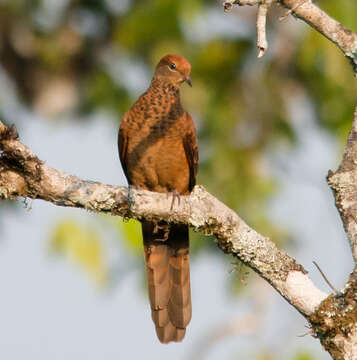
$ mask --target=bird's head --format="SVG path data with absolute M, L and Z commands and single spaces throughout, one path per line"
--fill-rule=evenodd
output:
M 173 85 L 180 85 L 184 82 L 187 82 L 191 87 L 192 85 L 190 77 L 191 66 L 189 62 L 182 56 L 173 54 L 170 54 L 165 56 L 161 59 L 156 67 L 156 69 L 154 77 L 160 80 Z

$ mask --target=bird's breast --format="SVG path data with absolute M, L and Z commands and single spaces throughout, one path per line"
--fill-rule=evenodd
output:
M 175 190 L 181 193 L 186 193 L 188 189 L 189 179 L 189 169 L 179 129 L 173 126 L 170 121 L 166 121 L 150 125 L 146 124 L 137 135 L 131 138 L 128 147 L 128 152 L 127 159 L 129 176 L 133 184 L 149 190 L 161 192 L 173 191 Z

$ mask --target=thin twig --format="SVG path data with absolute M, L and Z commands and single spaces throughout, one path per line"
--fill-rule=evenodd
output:
M 339 294 L 339 291 L 332 285 L 323 272 L 319 266 L 314 260 L 313 263 L 316 267 L 324 279 L 327 284 L 336 295 Z
M 223 3 L 224 10 L 225 12 L 229 12 L 232 9 L 233 5 L 243 6 L 248 5 L 248 6 L 252 6 L 256 5 L 262 1 L 260 0 L 225 0 Z
M 266 18 L 268 10 L 274 0 L 227 0 L 223 2 L 224 11 L 228 12 L 232 9 L 233 5 L 243 6 L 247 5 L 249 6 L 258 5 L 257 19 L 256 23 L 257 31 L 257 46 L 259 51 L 258 54 L 258 58 L 261 58 L 265 53 L 268 48 L 268 43 L 266 37 Z
M 291 14 L 301 6 L 307 2 L 309 2 L 312 0 L 302 0 L 302 1 L 292 8 L 287 11 L 284 15 L 279 18 L 279 21 L 283 21 L 284 20 Z
M 266 37 L 266 18 L 268 10 L 271 5 L 273 1 L 274 0 L 265 0 L 260 3 L 258 7 L 257 20 L 256 27 L 257 25 L 257 46 L 259 51 L 258 54 L 258 58 L 261 58 L 265 53 L 268 48 L 268 43 Z

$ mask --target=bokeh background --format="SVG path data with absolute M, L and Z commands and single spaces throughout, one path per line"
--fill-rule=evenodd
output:
M 166 53 L 179 53 L 191 61 L 193 88 L 182 86 L 183 105 L 194 117 L 199 137 L 200 163 L 198 182 L 236 211 L 256 230 L 268 236 L 305 266 L 314 282 L 326 292 L 330 291 L 312 264 L 315 259 L 337 289 L 342 286 L 352 268 L 351 253 L 325 179 L 328 170 L 338 166 L 352 119 L 357 87 L 350 66 L 338 49 L 307 25 L 289 16 L 279 22 L 286 10 L 276 7 L 269 13 L 268 26 L 269 50 L 262 60 L 257 59 L 255 24 L 256 8 L 240 8 L 224 14 L 219 0 L 0 0 L 0 118 L 9 124 L 15 124 L 24 143 L 49 165 L 86 179 L 121 185 L 126 183 L 118 158 L 116 140 L 120 119 L 139 95 L 148 87 L 155 64 Z M 212 239 L 191 233 L 193 317 L 183 343 L 164 346 L 157 341 L 146 295 L 140 228 L 137 223 L 72 209 L 55 207 L 43 201 L 0 202 L 0 358 L 5 359 L 158 359 L 288 359 L 297 360 L 328 359 L 317 341 L 310 336 L 304 319 L 255 274 L 218 250 Z M 325 0 L 317 3 L 346 26 L 357 32 L 357 2 Z

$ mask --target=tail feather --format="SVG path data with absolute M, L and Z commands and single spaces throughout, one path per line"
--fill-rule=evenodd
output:
M 176 332 L 175 336 L 176 336 L 175 340 L 176 342 L 180 342 L 182 341 L 184 337 L 186 332 L 186 328 L 176 328 Z
M 191 296 L 189 266 L 189 255 L 187 250 L 186 254 L 176 256 L 171 258 L 170 261 L 172 272 L 172 278 L 171 276 L 172 284 L 171 295 L 168 308 L 170 318 L 174 325 L 179 328 L 185 328 L 189 322 L 192 314 L 191 301 Z
M 142 222 L 148 289 L 153 322 L 155 324 L 157 336 L 162 343 L 167 343 L 173 341 L 179 342 L 184 338 L 187 324 L 190 322 L 192 312 L 191 301 L 189 259 L 189 251 L 188 228 L 186 225 L 171 225 L 159 231 L 155 228 L 153 223 L 147 222 Z M 161 232 L 169 231 L 168 236 Z
M 172 323 L 168 323 L 165 327 L 160 327 L 156 326 L 156 332 L 159 339 L 161 343 L 177 342 L 181 342 L 182 341 L 184 337 L 186 332 L 186 328 L 180 329 L 182 328 L 176 328 Z
M 171 292 L 170 273 L 170 252 L 166 245 L 160 244 L 155 246 L 151 245 L 145 253 L 148 286 L 149 296 L 151 307 L 156 310 L 163 309 L 167 307 L 170 297 Z
M 154 323 L 155 324 L 159 327 L 163 327 L 167 325 L 170 321 L 170 320 L 167 308 L 163 308 L 165 309 L 152 310 L 152 319 Z

